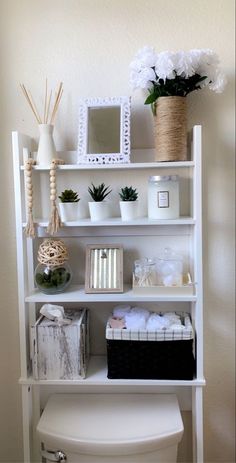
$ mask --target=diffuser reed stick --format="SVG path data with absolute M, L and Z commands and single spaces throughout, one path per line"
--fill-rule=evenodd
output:
M 61 99 L 63 92 L 63 84 L 64 83 L 60 82 L 58 89 L 55 95 L 55 99 L 54 104 L 50 112 L 52 96 L 52 90 L 48 93 L 48 83 L 46 78 L 45 89 L 44 101 L 43 112 L 43 117 L 41 118 L 32 96 L 30 92 L 26 88 L 24 84 L 19 84 L 25 97 L 39 125 L 40 124 L 49 124 L 47 123 L 53 124 L 56 116 Z M 51 111 L 51 116 L 49 115 Z

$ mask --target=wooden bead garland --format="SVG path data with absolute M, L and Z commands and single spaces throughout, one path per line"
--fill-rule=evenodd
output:
M 36 161 L 31 158 L 30 158 L 25 161 L 24 165 L 25 173 L 26 194 L 27 208 L 27 224 L 25 228 L 25 232 L 27 237 L 35 238 L 35 231 L 33 219 L 33 194 L 32 173 L 32 166 L 36 164 Z
M 61 225 L 61 221 L 58 210 L 56 204 L 56 197 L 57 193 L 56 186 L 56 170 L 58 165 L 61 165 L 65 163 L 64 160 L 58 159 L 53 159 L 52 163 L 50 167 L 50 191 L 51 211 L 51 215 L 49 223 L 47 228 L 47 232 L 53 235 L 53 234 L 57 232 Z

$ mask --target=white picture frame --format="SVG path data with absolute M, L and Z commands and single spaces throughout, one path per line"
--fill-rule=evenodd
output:
M 122 96 L 120 97 L 105 97 L 89 98 L 80 100 L 79 107 L 79 120 L 78 135 L 77 158 L 77 164 L 110 164 L 129 163 L 130 161 L 130 97 L 126 96 Z M 117 128 L 119 132 L 117 136 L 119 140 L 117 144 L 117 149 L 107 152 L 107 150 L 99 149 L 96 151 L 90 149 L 89 142 L 89 136 L 91 125 L 91 113 L 96 110 L 100 110 L 99 113 L 100 115 L 102 110 L 110 109 L 114 108 L 114 113 L 119 111 L 119 120 Z M 104 127 L 104 131 L 107 130 L 107 137 L 109 137 L 111 132 L 108 127 Z M 108 126 L 110 121 L 113 118 L 108 118 Z M 97 133 L 100 132 L 98 128 Z
M 118 244 L 93 244 L 86 246 L 86 261 L 85 284 L 85 293 L 123 293 L 123 247 Z

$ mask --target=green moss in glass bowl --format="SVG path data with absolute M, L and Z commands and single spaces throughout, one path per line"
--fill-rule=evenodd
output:
M 72 276 L 72 272 L 68 263 L 63 263 L 62 265 L 53 267 L 42 264 L 38 264 L 35 270 L 35 283 L 39 290 L 44 293 L 49 294 L 56 294 L 65 291 L 71 282 Z

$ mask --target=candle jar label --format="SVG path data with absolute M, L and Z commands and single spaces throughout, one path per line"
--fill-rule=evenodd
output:
M 159 191 L 157 194 L 157 202 L 158 208 L 169 208 L 169 192 L 167 191 Z

